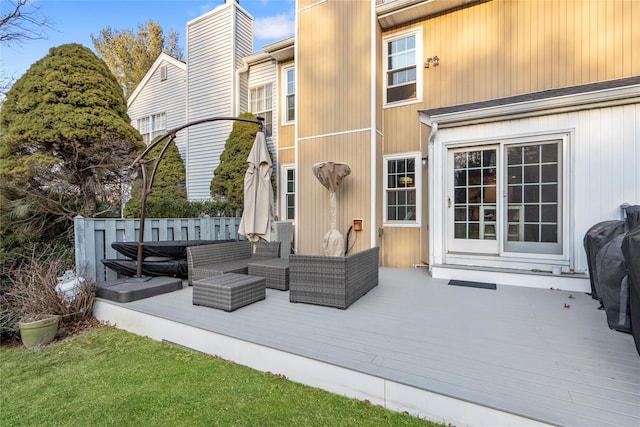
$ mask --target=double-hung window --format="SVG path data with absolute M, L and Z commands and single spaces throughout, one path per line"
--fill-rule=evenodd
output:
M 385 40 L 385 55 L 386 59 L 385 66 L 385 104 L 388 105 L 419 99 L 421 99 L 422 83 L 422 74 L 421 70 L 418 66 L 421 62 L 421 31 L 415 31 L 411 33 L 404 33 L 400 35 L 395 35 Z
M 137 127 L 142 136 L 144 141 L 147 145 L 155 139 L 156 137 L 164 135 L 166 132 L 166 113 L 161 113 L 141 118 L 137 120 Z
M 409 155 L 387 156 L 384 161 L 385 187 L 385 211 L 384 220 L 387 225 L 418 225 L 420 220 L 420 193 L 418 189 L 421 181 L 420 156 L 418 153 Z
M 284 104 L 283 118 L 284 117 L 283 123 L 289 123 L 295 121 L 295 69 L 291 67 L 283 69 Z
M 272 107 L 273 103 L 272 98 L 272 84 L 268 84 L 266 85 L 260 86 L 250 89 L 250 109 L 253 114 L 265 118 L 266 136 L 272 136 Z
M 295 169 L 293 165 L 283 166 L 284 185 L 285 187 L 282 192 L 284 200 L 283 201 L 283 220 L 288 221 L 295 221 L 295 210 L 296 190 Z

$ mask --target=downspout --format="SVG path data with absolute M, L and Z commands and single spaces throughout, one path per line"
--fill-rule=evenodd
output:
M 377 184 L 377 98 L 377 74 L 376 70 L 377 60 L 377 20 L 374 3 L 371 3 L 371 31 L 370 35 L 371 53 L 371 84 L 370 88 L 371 94 L 370 121 L 371 119 L 371 171 L 370 180 L 371 184 L 370 195 L 371 200 L 370 211 L 371 218 L 370 233 L 370 247 L 375 247 L 377 240 L 377 230 L 378 226 L 377 217 L 377 195 L 378 191 Z M 383 247 L 379 250 L 383 253 Z
M 243 59 L 243 66 L 236 70 L 235 82 L 234 83 L 235 86 L 234 91 L 235 95 L 234 106 L 234 113 L 235 117 L 238 117 L 240 113 L 240 97 L 241 99 L 240 90 L 240 75 L 248 71 L 249 65 Z
M 434 261 L 434 245 L 433 228 L 431 224 L 434 218 L 434 209 L 435 209 L 433 201 L 434 191 L 434 184 L 435 180 L 434 176 L 435 172 L 434 165 L 434 151 L 435 139 L 438 132 L 438 123 L 431 120 L 429 116 L 421 114 L 421 122 L 430 127 L 430 131 L 428 139 L 427 154 L 428 176 L 428 190 L 429 200 L 427 201 L 428 209 L 429 223 L 427 224 L 429 231 L 429 237 L 428 241 L 429 247 L 429 271 L 431 274 Z

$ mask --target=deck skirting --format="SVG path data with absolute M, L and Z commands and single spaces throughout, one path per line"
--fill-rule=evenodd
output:
M 487 425 L 532 426 L 550 426 L 543 423 L 461 400 L 409 386 L 372 375 L 279 350 L 138 311 L 99 298 L 94 305 L 94 314 L 97 319 L 118 328 L 135 334 L 219 357 L 259 371 L 283 375 L 289 380 L 359 400 L 366 400 L 394 411 L 403 412 L 432 421 L 459 426 Z

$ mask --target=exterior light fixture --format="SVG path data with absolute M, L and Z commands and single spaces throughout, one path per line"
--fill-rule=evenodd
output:
M 438 66 L 439 64 L 439 58 L 438 56 L 434 56 L 433 59 L 433 64 L 434 66 Z

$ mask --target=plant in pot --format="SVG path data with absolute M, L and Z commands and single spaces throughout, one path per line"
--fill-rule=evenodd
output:
M 0 300 L 1 311 L 0 320 L 3 334 L 19 334 L 26 348 L 35 348 L 49 343 L 54 340 L 58 331 L 63 325 L 92 316 L 92 312 L 95 294 L 92 284 L 78 280 L 77 285 L 71 294 L 60 291 L 60 278 L 69 265 L 69 259 L 63 254 L 53 248 L 37 254 L 33 252 L 28 256 L 16 260 L 7 271 L 3 272 L 3 290 Z

